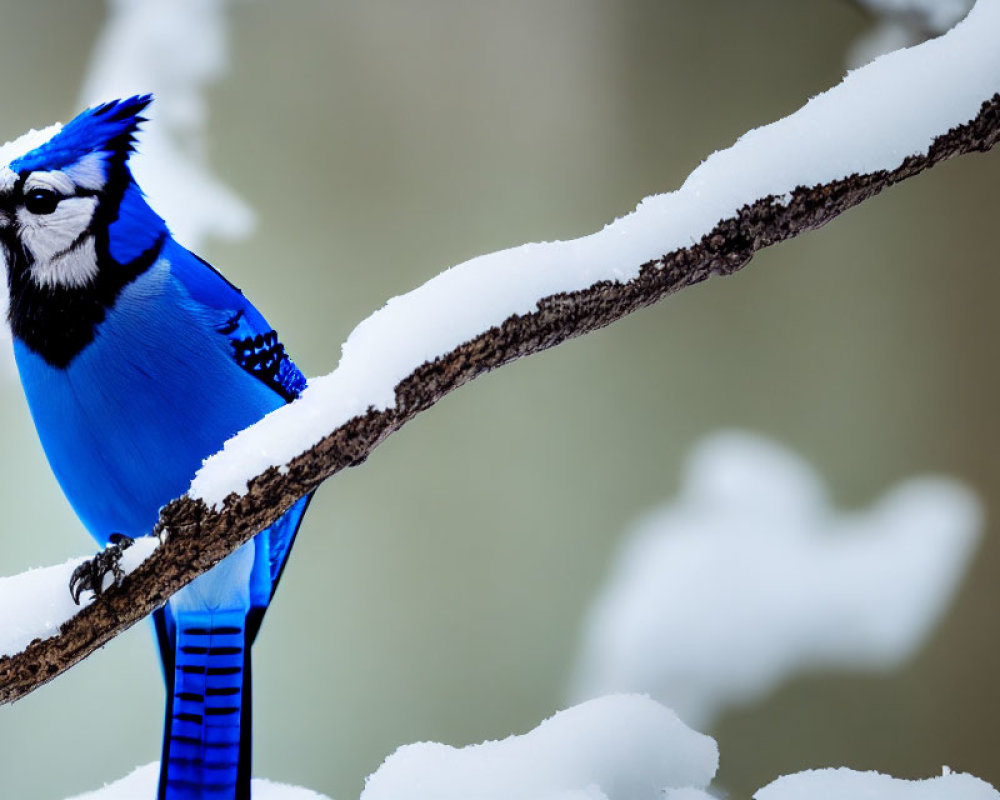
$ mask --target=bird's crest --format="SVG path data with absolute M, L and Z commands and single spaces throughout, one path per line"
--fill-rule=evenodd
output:
M 152 95 L 146 94 L 110 102 L 87 109 L 61 128 L 54 126 L 42 132 L 35 132 L 5 146 L 3 150 L 10 149 L 8 158 L 4 159 L 15 173 L 39 170 L 63 170 L 86 160 L 90 167 L 102 166 L 104 180 L 108 177 L 108 168 L 111 163 L 124 164 L 134 148 L 136 131 L 146 119 L 140 114 L 152 100 Z M 23 143 L 33 149 L 15 154 L 13 146 Z M 52 132 L 49 138 L 39 141 L 44 134 Z

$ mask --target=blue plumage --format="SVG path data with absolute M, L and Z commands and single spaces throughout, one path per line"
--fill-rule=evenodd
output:
M 149 95 L 111 103 L 86 111 L 48 139 L 0 168 L 0 238 L 7 261 L 15 357 L 31 412 L 49 462 L 65 494 L 88 530 L 102 546 L 113 534 L 148 535 L 164 503 L 184 493 L 200 463 L 232 435 L 300 394 L 306 383 L 263 317 L 243 295 L 208 264 L 176 243 L 132 179 L 126 163 Z M 278 580 L 309 498 L 303 498 L 281 520 L 181 591 L 154 615 L 168 692 L 159 796 L 162 800 L 249 798 L 250 748 L 249 649 Z

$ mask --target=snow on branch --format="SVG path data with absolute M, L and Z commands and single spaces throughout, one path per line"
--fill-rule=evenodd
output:
M 487 371 L 602 327 L 687 286 L 741 269 L 758 250 L 818 227 L 888 187 L 956 155 L 991 149 L 1000 137 L 1000 53 L 994 33 L 1000 29 L 1000 0 L 980 0 L 969 16 L 948 34 L 911 49 L 892 53 L 855 72 L 787 118 L 744 135 L 734 146 L 707 159 L 676 192 L 645 199 L 635 211 L 595 234 L 572 241 L 528 245 L 472 260 L 446 271 L 407 295 L 395 298 L 357 327 L 344 345 L 339 369 L 314 381 L 300 399 L 238 435 L 206 463 L 187 495 L 164 507 L 157 527 L 164 543 L 122 582 L 62 625 L 60 635 L 33 642 L 22 652 L 0 659 L 0 703 L 15 700 L 59 674 L 159 606 L 184 585 L 275 520 L 297 499 L 342 469 L 360 464 L 382 440 L 448 393 Z

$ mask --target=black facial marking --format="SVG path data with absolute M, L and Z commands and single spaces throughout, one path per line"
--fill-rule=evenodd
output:
M 127 264 L 118 264 L 107 253 L 107 239 L 95 236 L 99 268 L 94 279 L 85 287 L 38 286 L 30 276 L 31 258 L 9 228 L 4 232 L 3 239 L 8 251 L 8 282 L 10 294 L 9 320 L 13 335 L 55 367 L 64 368 L 94 339 L 96 330 L 124 287 L 152 265 L 158 257 L 166 237 L 163 232 L 147 250 Z

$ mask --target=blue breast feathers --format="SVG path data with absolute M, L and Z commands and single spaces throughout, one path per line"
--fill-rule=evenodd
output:
M 258 374 L 236 356 L 241 340 L 266 336 L 271 329 L 244 296 L 207 265 L 170 240 L 159 261 L 123 289 L 90 344 L 64 369 L 55 368 L 17 339 L 15 353 L 29 405 L 51 466 L 65 493 L 91 534 L 103 544 L 113 532 L 135 536 L 149 533 L 162 505 L 185 492 L 202 459 L 220 449 L 225 440 L 292 398 L 306 382 L 282 349 L 280 363 Z

